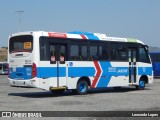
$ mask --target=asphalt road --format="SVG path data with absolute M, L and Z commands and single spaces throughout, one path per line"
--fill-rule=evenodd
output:
M 8 83 L 7 76 L 1 74 L 0 79 L 0 111 L 160 111 L 160 80 L 159 78 L 155 78 L 153 84 L 149 85 L 147 85 L 145 90 L 137 90 L 133 87 L 122 88 L 122 89 L 118 91 L 114 90 L 111 88 L 108 89 L 90 90 L 87 95 L 75 95 L 71 93 L 73 92 L 65 92 L 64 94 L 60 95 L 54 95 L 50 92 L 35 88 L 26 88 L 10 87 Z

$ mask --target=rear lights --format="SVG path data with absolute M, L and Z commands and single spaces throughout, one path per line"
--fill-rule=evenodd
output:
M 37 75 L 37 71 L 36 64 L 34 62 L 32 65 L 32 78 L 36 77 Z

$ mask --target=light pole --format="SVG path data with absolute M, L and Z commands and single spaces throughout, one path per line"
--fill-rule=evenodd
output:
M 21 10 L 14 12 L 17 13 L 19 17 L 19 31 L 20 33 L 20 28 L 21 20 L 20 18 L 21 14 L 25 11 L 19 11 Z

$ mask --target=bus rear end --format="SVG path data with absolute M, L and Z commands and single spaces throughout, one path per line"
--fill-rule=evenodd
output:
M 34 86 L 31 82 L 32 78 L 35 77 L 36 71 L 36 66 L 33 62 L 33 38 L 32 34 L 18 34 L 10 36 L 9 41 L 8 59 L 9 66 L 8 77 L 9 81 L 12 87 L 13 86 L 30 87 L 34 87 Z

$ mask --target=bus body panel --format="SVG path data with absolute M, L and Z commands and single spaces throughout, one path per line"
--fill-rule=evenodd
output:
M 39 66 L 37 66 L 37 78 L 39 78 L 40 88 L 46 89 L 49 90 L 49 87 L 53 87 L 66 86 L 66 77 L 67 79 L 66 74 L 67 62 L 59 67 L 57 67 L 57 64 L 50 64 L 50 62 L 48 61 L 41 61 L 40 63 L 39 61 Z M 57 78 L 58 76 L 58 81 L 60 82 L 57 82 Z M 59 76 L 58 74 L 59 72 Z
M 137 72 L 138 70 L 137 76 L 137 80 L 140 80 L 141 76 L 147 76 L 148 78 L 148 84 L 154 83 L 153 82 L 153 71 L 152 64 L 145 63 L 139 62 L 137 62 L 137 67 L 138 65 Z M 139 81 L 137 81 L 138 86 L 139 85 Z
M 110 38 L 112 37 L 105 38 L 105 36 L 95 37 L 93 38 L 89 35 L 67 34 L 68 35 L 58 33 L 38 32 L 23 32 L 25 33 L 14 34 L 10 37 L 25 35 L 33 35 L 33 48 L 32 52 L 17 52 L 8 54 L 10 74 L 8 79 L 9 79 L 11 85 L 16 86 L 24 86 L 40 88 L 46 90 L 50 90 L 50 87 L 65 87 L 68 89 L 76 89 L 78 81 L 84 77 L 88 79 L 90 84 L 90 88 L 113 87 L 135 85 L 139 85 L 139 81 L 142 76 L 147 76 L 148 80 L 148 84 L 153 82 L 152 71 L 152 65 L 148 63 L 136 62 L 134 66 L 136 68 L 135 79 L 137 80 L 130 81 L 130 76 L 132 75 L 130 71 L 131 69 L 129 61 L 101 61 L 97 60 L 91 61 L 92 60 L 84 61 L 67 61 L 67 60 L 62 63 L 57 59 L 53 65 L 50 60 L 46 60 L 42 61 L 40 59 L 40 38 L 41 36 L 57 38 L 60 37 L 65 38 L 70 37 L 68 38 L 88 39 L 86 38 L 98 39 L 100 38 L 106 41 L 114 41 L 127 42 L 127 39 L 122 38 Z M 32 77 L 33 71 L 33 64 L 37 65 L 36 66 L 36 76 Z M 54 45 L 60 46 L 60 42 L 59 44 L 54 43 L 51 44 Z M 144 44 L 141 41 L 140 44 Z M 139 41 L 133 40 L 137 42 Z M 24 45 L 26 44 L 28 43 L 24 43 Z M 56 49 L 60 50 L 59 48 Z M 23 54 L 23 56 L 20 55 Z
M 154 74 L 155 78 L 156 76 L 160 76 L 160 62 L 155 62 L 157 63 L 153 63 Z
M 153 72 L 154 77 L 156 77 L 160 76 L 160 52 L 151 52 L 150 55 L 152 60 Z
M 27 80 L 32 78 L 32 54 L 30 54 L 30 56 L 23 58 L 15 58 L 11 57 L 9 58 L 10 60 L 10 65 L 9 63 L 10 71 L 9 69 L 10 73 L 10 77 L 11 79 L 15 79 L 19 80 L 17 79 L 24 80 L 22 79 Z M 23 53 L 17 53 L 20 54 L 25 54 Z

